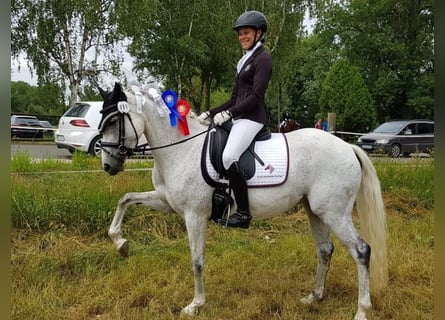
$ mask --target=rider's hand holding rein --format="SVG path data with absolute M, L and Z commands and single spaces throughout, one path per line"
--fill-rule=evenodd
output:
M 198 120 L 200 124 L 205 125 L 207 125 L 207 127 L 210 123 L 210 114 L 207 110 L 206 112 L 201 113 L 199 117 L 196 119 Z
M 231 119 L 232 117 L 231 113 L 227 109 L 216 114 L 213 119 L 215 124 L 219 126 L 223 124 L 225 122 Z
M 221 125 L 232 118 L 230 111 L 226 110 L 225 110 L 216 114 L 213 118 L 213 120 L 215 124 L 220 126 Z M 201 114 L 198 118 L 197 118 L 200 124 L 205 125 L 209 125 L 211 117 L 209 112 L 207 111 L 202 113 Z

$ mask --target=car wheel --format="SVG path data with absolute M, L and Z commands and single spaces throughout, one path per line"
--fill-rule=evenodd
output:
M 96 136 L 92 141 L 90 144 L 89 151 L 88 153 L 93 156 L 99 156 L 101 153 L 101 136 Z
M 389 154 L 391 157 L 395 158 L 400 157 L 401 153 L 401 146 L 398 144 L 393 144 L 390 149 Z

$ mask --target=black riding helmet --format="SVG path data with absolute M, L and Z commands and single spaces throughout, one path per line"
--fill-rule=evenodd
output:
M 260 40 L 260 41 L 264 42 L 264 36 L 267 31 L 267 20 L 264 14 L 258 11 L 246 11 L 238 17 L 233 27 L 234 30 L 238 31 L 238 28 L 243 27 L 252 27 L 256 29 L 257 30 L 262 30 L 262 36 Z

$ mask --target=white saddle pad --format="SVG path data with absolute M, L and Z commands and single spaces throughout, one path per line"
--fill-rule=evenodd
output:
M 282 184 L 287 180 L 289 161 L 287 140 L 284 134 L 280 133 L 271 133 L 271 139 L 263 141 L 257 141 L 255 144 L 255 152 L 264 163 L 264 167 L 258 160 L 255 160 L 255 175 L 247 181 L 248 187 L 261 187 L 274 186 Z M 216 182 L 227 183 L 227 180 L 221 179 L 211 163 L 208 150 L 206 151 L 206 165 L 209 176 Z

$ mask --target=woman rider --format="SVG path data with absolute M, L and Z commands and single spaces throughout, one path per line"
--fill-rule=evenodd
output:
M 236 212 L 227 219 L 219 219 L 219 223 L 224 226 L 231 227 L 248 228 L 252 218 L 249 207 L 247 182 L 238 165 L 239 158 L 251 143 L 256 135 L 264 126 L 268 126 L 269 120 L 265 105 L 265 93 L 268 86 L 272 71 L 272 63 L 270 54 L 264 49 L 263 44 L 267 30 L 267 21 L 265 15 L 258 11 L 247 11 L 240 15 L 233 28 L 238 34 L 238 39 L 245 53 L 238 62 L 235 84 L 231 97 L 228 101 L 217 107 L 198 116 L 199 122 L 204 123 L 211 117 L 216 125 L 221 125 L 228 120 L 233 122 L 222 157 L 223 164 L 228 173 L 228 177 L 231 189 L 233 190 L 237 207 Z

